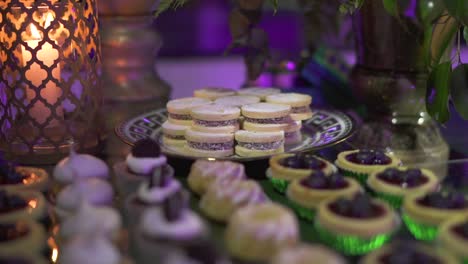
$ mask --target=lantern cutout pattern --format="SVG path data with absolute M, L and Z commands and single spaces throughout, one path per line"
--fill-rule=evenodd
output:
M 102 130 L 99 109 L 101 102 L 101 95 L 99 83 L 100 67 L 100 44 L 98 30 L 97 10 L 95 0 L 1 0 L 0 8 L 0 149 L 19 159 L 26 159 L 26 163 L 50 163 L 67 153 L 72 145 L 80 151 L 93 152 L 102 142 Z

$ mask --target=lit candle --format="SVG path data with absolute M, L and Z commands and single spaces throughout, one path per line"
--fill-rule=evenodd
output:
M 63 110 L 61 106 L 54 108 L 50 108 L 41 101 L 32 102 L 32 100 L 36 98 L 36 93 L 50 104 L 55 104 L 62 92 L 55 81 L 51 80 L 43 81 L 48 77 L 46 69 L 41 68 L 41 65 L 34 61 L 25 73 L 25 78 L 32 83 L 33 87 L 28 87 L 26 92 L 29 103 L 32 104 L 28 114 L 33 117 L 38 123 L 43 124 L 49 117 L 52 113 L 51 111 L 55 109 L 56 115 L 48 124 L 49 126 L 57 123 L 57 121 L 63 117 Z M 59 58 L 59 51 L 46 41 L 37 52 L 36 56 L 37 60 L 41 61 L 45 66 L 50 67 L 54 64 L 55 60 Z M 34 24 L 30 25 L 31 38 L 24 41 L 29 48 L 34 49 L 38 46 L 42 38 L 40 33 Z M 32 53 L 23 46 L 22 52 L 23 62 L 25 66 L 32 58 Z M 52 76 L 55 80 L 60 81 L 60 67 L 58 63 L 52 70 Z M 44 29 L 48 27 L 53 19 L 53 16 L 49 13 L 46 18 Z

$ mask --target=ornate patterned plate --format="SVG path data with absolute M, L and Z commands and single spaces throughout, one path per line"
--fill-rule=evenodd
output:
M 354 130 L 354 122 L 352 118 L 344 113 L 337 111 L 324 110 L 313 109 L 314 115 L 311 119 L 303 121 L 302 134 L 303 138 L 302 142 L 294 145 L 285 146 L 285 152 L 301 152 L 317 150 L 326 147 L 332 146 L 345 140 L 353 134 Z M 189 159 L 194 159 L 199 157 L 189 155 L 179 150 L 163 146 L 162 142 L 161 125 L 166 121 L 167 117 L 166 109 L 158 109 L 135 117 L 115 127 L 116 134 L 125 142 L 131 145 L 140 139 L 148 137 L 158 139 L 161 144 L 163 152 L 169 156 L 184 158 Z M 267 157 L 242 157 L 235 155 L 225 158 L 229 160 L 246 161 L 260 159 L 264 159 Z

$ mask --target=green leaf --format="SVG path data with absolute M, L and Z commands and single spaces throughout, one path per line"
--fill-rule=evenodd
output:
M 156 18 L 162 13 L 168 10 L 173 4 L 175 0 L 161 0 L 161 1 L 159 5 L 154 14 L 154 15 Z
M 468 43 L 468 26 L 467 24 L 464 28 L 463 34 L 464 36 L 465 42 Z
M 436 66 L 430 74 L 428 80 L 427 84 L 426 97 L 426 107 L 428 112 L 435 120 L 439 122 L 444 123 L 449 119 L 450 114 L 448 108 L 449 90 L 449 86 L 451 75 L 451 62 L 444 62 Z
M 434 24 L 432 36 L 430 48 L 431 50 L 429 67 L 431 68 L 436 65 L 440 63 L 444 56 L 449 56 L 452 48 L 452 45 L 460 26 L 457 20 L 453 17 L 445 16 L 441 18 Z M 445 60 L 449 60 L 449 58 L 445 58 Z
M 466 0 L 444 0 L 445 6 L 451 16 L 455 17 L 458 20 L 465 25 L 468 25 L 468 1 Z
M 468 120 L 468 64 L 459 64 L 455 69 L 452 74 L 450 85 L 451 98 L 457 111 L 463 119 Z
M 274 9 L 274 10 L 275 15 L 278 9 L 279 1 L 279 0 L 270 0 L 270 2 L 272 5 Z
M 386 9 L 388 13 L 395 17 L 398 16 L 398 5 L 397 0 L 383 0 L 383 4 L 385 9 Z

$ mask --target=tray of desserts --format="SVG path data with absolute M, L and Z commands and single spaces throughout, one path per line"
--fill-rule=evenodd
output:
M 195 91 L 194 97 L 184 98 L 169 101 L 166 108 L 158 109 L 139 115 L 116 126 L 116 134 L 125 142 L 132 145 L 140 139 L 149 137 L 158 140 L 164 153 L 169 156 L 189 159 L 204 158 L 213 158 L 229 160 L 246 161 L 260 159 L 279 153 L 302 152 L 316 150 L 336 144 L 345 140 L 354 133 L 354 123 L 352 118 L 346 114 L 337 110 L 315 109 L 310 107 L 312 99 L 309 95 L 294 93 L 280 93 L 280 89 L 266 88 L 250 88 L 237 91 L 218 88 L 206 88 Z

